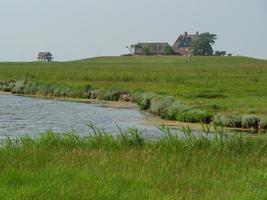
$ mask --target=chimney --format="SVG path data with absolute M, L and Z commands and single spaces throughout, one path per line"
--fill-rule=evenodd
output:
M 187 32 L 185 32 L 184 35 L 187 36 Z
M 198 30 L 196 33 L 197 37 L 199 34 Z

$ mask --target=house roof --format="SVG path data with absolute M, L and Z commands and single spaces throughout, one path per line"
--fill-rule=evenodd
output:
M 145 49 L 149 49 L 150 53 L 153 54 L 163 54 L 165 51 L 166 47 L 170 46 L 169 45 L 168 43 L 139 43 L 136 45 L 135 54 L 144 54 Z
M 53 55 L 49 52 L 39 52 L 39 54 L 37 55 L 42 56 L 49 56 Z
M 181 34 L 176 41 L 173 46 L 173 50 L 177 53 L 179 53 L 180 49 L 183 48 L 187 48 L 191 47 L 193 41 L 198 38 L 199 34 L 198 33 L 194 34 L 190 34 L 184 33 L 186 34 Z

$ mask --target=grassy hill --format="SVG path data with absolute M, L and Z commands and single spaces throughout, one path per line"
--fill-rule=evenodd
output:
M 151 91 L 162 94 L 172 95 L 186 103 L 191 105 L 216 106 L 224 113 L 237 111 L 243 113 L 254 113 L 262 115 L 267 115 L 267 61 L 244 57 L 193 57 L 191 64 L 186 57 L 177 57 L 169 56 L 163 57 L 159 56 L 153 57 L 101 57 L 69 62 L 64 62 L 42 63 L 37 62 L 25 63 L 0 63 L 0 80 L 20 79 L 24 79 L 28 78 L 50 83 L 75 86 L 78 87 L 90 84 L 94 87 L 99 88 L 115 88 L 137 90 Z

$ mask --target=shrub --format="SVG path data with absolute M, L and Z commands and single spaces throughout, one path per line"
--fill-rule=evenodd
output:
M 84 88 L 85 92 L 90 93 L 91 89 L 92 91 L 92 86 L 91 85 L 88 85 L 84 86 Z
M 149 111 L 154 114 L 156 115 L 160 115 L 160 110 L 163 109 L 164 103 L 164 97 L 160 96 L 155 96 L 155 97 L 151 99 L 150 104 L 151 104 L 149 108 Z
M 214 117 L 214 124 L 217 125 L 226 126 L 224 127 L 240 128 L 242 127 L 242 116 L 238 114 L 229 115 L 223 116 L 219 114 Z
M 6 92 L 10 92 L 12 90 L 7 86 L 9 85 L 5 84 L 2 86 L 2 91 Z
M 90 94 L 91 99 L 97 99 L 101 91 L 101 89 L 94 89 L 96 90 L 92 90 L 91 89 Z
M 8 84 L 7 84 L 9 89 L 8 89 L 10 93 L 15 86 L 15 84 L 16 82 L 12 80 L 13 81 L 9 81 Z
M 178 101 L 176 101 L 170 104 L 169 105 L 167 108 L 167 110 L 165 118 L 171 120 L 176 120 L 176 118 L 177 114 L 182 112 L 186 110 L 187 108 L 188 110 L 188 107 L 182 104 Z
M 244 115 L 242 118 L 242 127 L 245 128 L 251 128 L 258 129 L 259 127 L 259 125 L 260 121 L 261 121 L 259 117 L 255 115 Z
M 24 89 L 24 94 L 37 94 L 39 92 L 39 88 L 41 87 L 39 83 L 35 81 L 27 81 L 25 86 Z
M 12 92 L 10 91 L 14 88 L 12 87 L 15 87 L 15 81 L 11 81 L 13 80 L 6 82 L 4 82 L 2 83 L 1 90 L 5 92 Z
M 36 83 L 37 87 L 36 88 L 36 95 L 37 93 L 45 96 L 53 96 L 53 91 L 54 93 L 53 87 L 49 84 L 40 84 Z M 30 86 L 26 89 L 31 90 L 34 89 L 32 85 L 36 85 L 32 83 L 31 86 Z M 27 94 L 30 94 L 30 90 L 28 93 L 27 91 Z
M 222 115 L 220 114 L 216 114 L 213 119 L 213 124 L 216 126 L 224 126 L 223 119 Z
M 260 120 L 259 124 L 259 128 L 265 130 L 267 130 L 267 118 L 264 118 Z
M 61 96 L 65 97 L 69 97 L 70 95 L 69 96 L 71 89 L 69 88 L 64 88 L 66 87 L 62 88 L 60 92 L 61 94 Z
M 141 103 L 143 93 L 145 92 L 141 91 L 134 91 L 133 94 L 133 101 L 137 103 L 137 105 L 140 101 Z
M 71 88 L 69 92 L 68 96 L 72 98 L 84 98 L 85 94 L 83 89 L 81 88 Z
M 242 116 L 238 114 L 236 114 L 227 116 L 223 119 L 224 125 L 224 126 L 231 127 L 241 128 L 242 126 Z
M 54 91 L 53 95 L 56 97 L 61 97 L 62 95 L 62 88 L 60 87 L 58 87 L 54 89 Z
M 26 85 L 26 81 L 22 80 L 18 80 L 20 81 L 16 81 L 14 86 L 11 90 L 12 93 L 23 94 L 24 93 L 24 89 Z
M 165 117 L 167 112 L 168 106 L 174 102 L 175 101 L 174 97 L 166 96 L 168 97 L 160 96 L 155 96 L 151 101 L 151 105 L 149 110 L 154 114 L 161 116 L 163 118 L 167 118 Z
M 126 91 L 117 89 L 104 89 L 106 90 L 101 90 L 98 95 L 98 99 L 102 100 L 111 101 L 117 101 L 119 100 L 121 95 L 124 93 L 126 93 Z
M 3 89 L 4 83 L 3 81 L 0 81 L 0 91 L 4 90 Z
M 157 96 L 155 93 L 149 92 L 147 93 L 138 94 L 135 99 L 138 102 L 136 102 L 140 107 L 143 110 L 148 110 L 150 108 L 151 104 L 151 100 Z M 138 96 L 139 95 L 141 96 Z
M 193 108 L 184 111 L 177 114 L 176 119 L 179 121 L 195 123 L 201 122 L 204 123 L 210 123 L 212 120 L 213 115 L 210 112 Z

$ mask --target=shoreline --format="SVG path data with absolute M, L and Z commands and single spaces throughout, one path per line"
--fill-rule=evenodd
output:
M 59 101 L 73 102 L 77 103 L 92 104 L 97 104 L 102 106 L 103 107 L 117 108 L 126 109 L 137 109 L 141 112 L 137 104 L 133 102 L 119 101 L 109 101 L 94 99 L 73 98 L 67 97 L 62 97 L 46 96 L 38 95 L 18 94 L 14 94 L 10 92 L 1 92 L 0 90 L 0 95 L 6 95 L 8 94 L 16 96 L 33 98 L 40 99 Z M 148 112 L 145 111 L 143 112 L 147 114 L 147 118 L 144 124 L 149 124 L 155 126 L 167 126 L 171 128 L 176 128 L 180 129 L 189 127 L 191 129 L 197 131 L 203 131 L 203 125 L 205 128 L 205 124 L 197 123 L 193 123 L 181 122 L 172 120 L 162 119 L 158 116 L 152 114 Z M 250 134 L 255 133 L 252 129 L 236 128 L 223 127 L 223 131 L 228 131 L 232 133 L 237 132 L 242 132 Z M 211 123 L 206 125 L 210 127 L 210 131 L 215 131 L 214 127 Z

